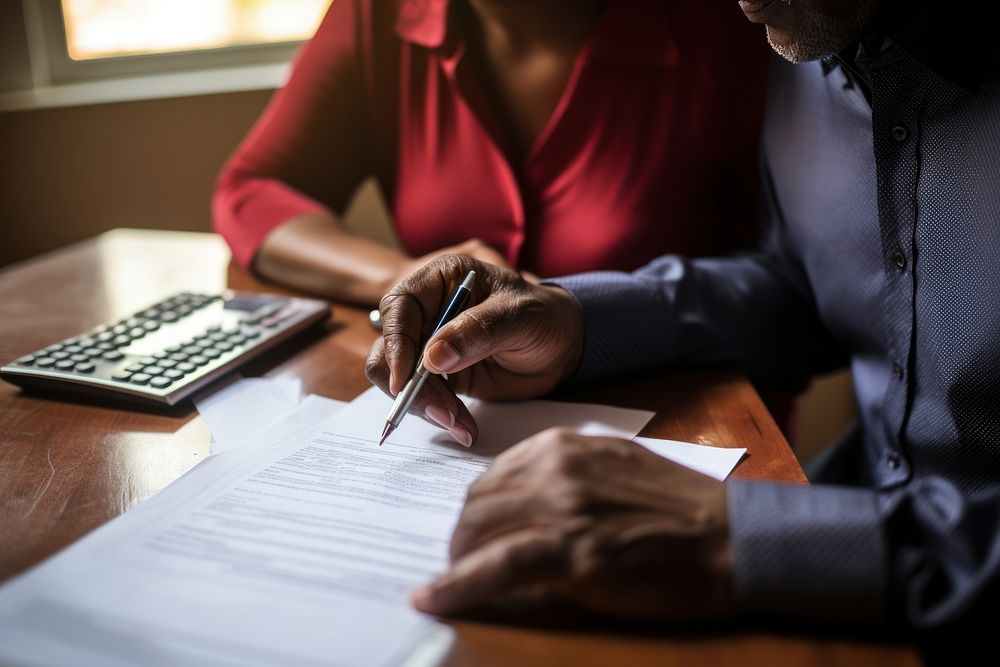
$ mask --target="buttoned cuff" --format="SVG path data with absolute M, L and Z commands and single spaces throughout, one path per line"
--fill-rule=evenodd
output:
M 888 577 L 887 551 L 875 494 L 872 490 L 820 485 L 811 486 L 731 480 L 727 483 L 731 541 L 734 564 L 733 580 L 737 609 L 749 617 L 768 615 L 797 618 L 835 619 L 852 623 L 877 623 L 885 620 Z
M 617 272 L 593 272 L 548 280 L 547 284 L 556 285 L 569 292 L 581 306 L 584 324 L 584 349 L 580 364 L 571 381 L 581 382 L 598 378 L 649 369 L 667 363 L 672 335 L 670 311 L 660 290 L 649 281 L 637 279 L 635 275 Z

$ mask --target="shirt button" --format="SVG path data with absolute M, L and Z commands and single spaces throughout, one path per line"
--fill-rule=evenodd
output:
M 904 375 L 904 370 L 902 366 L 898 363 L 894 363 L 892 371 L 894 376 L 897 380 L 901 380 Z
M 892 135 L 895 140 L 900 143 L 904 142 L 908 137 L 909 133 L 907 127 L 899 125 L 892 128 Z
M 894 470 L 899 468 L 901 464 L 901 458 L 898 452 L 892 451 L 887 456 L 887 464 L 889 468 Z
M 900 251 L 896 251 L 892 256 L 892 261 L 900 271 L 905 271 L 907 264 L 907 259 L 904 253 Z

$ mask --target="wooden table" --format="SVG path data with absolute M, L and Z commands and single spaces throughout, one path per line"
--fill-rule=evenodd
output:
M 24 395 L 13 385 L 0 382 L 0 581 L 20 573 L 161 489 L 207 456 L 210 435 L 192 407 L 166 414 Z M 232 264 L 223 242 L 215 235 L 119 230 L 0 271 L 0 360 L 5 362 L 106 321 L 122 317 L 178 290 L 269 289 Z M 827 638 L 722 634 L 693 637 L 635 637 L 587 632 L 546 632 L 459 622 L 448 665 L 566 664 L 583 665 L 777 664 L 914 665 L 920 662 L 909 648 Z M 747 382 L 739 374 L 715 370 L 633 378 L 610 385 L 575 390 L 567 397 L 656 410 L 656 415 L 642 434 L 709 444 L 747 446 L 751 455 L 733 473 L 738 477 L 806 483 L 803 472 L 780 432 Z M 362 310 L 337 305 L 325 332 L 291 348 L 279 349 L 247 368 L 248 373 L 301 377 L 306 392 L 349 400 L 369 386 L 362 364 L 375 337 Z

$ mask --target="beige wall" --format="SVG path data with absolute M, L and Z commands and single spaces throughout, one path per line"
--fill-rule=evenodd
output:
M 262 91 L 0 113 L 0 266 L 119 226 L 206 231 L 210 227 L 209 201 L 214 179 L 220 167 L 270 98 L 270 92 Z

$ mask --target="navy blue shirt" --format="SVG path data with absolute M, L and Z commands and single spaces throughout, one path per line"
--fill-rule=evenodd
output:
M 774 58 L 763 144 L 766 237 L 760 253 L 714 260 L 666 256 L 633 273 L 593 273 L 556 280 L 583 306 L 587 343 L 578 376 L 583 379 L 671 364 L 739 363 L 759 382 L 781 383 L 850 363 L 860 410 L 859 436 L 843 444 L 817 484 L 810 486 L 732 481 L 728 485 L 736 596 L 742 608 L 751 612 L 875 622 L 898 620 L 911 627 L 937 627 L 967 618 L 976 609 L 995 608 L 1000 567 L 1000 61 L 990 53 L 953 77 L 933 57 L 933 41 L 886 42 L 871 54 L 859 45 L 841 61 L 796 65 Z

